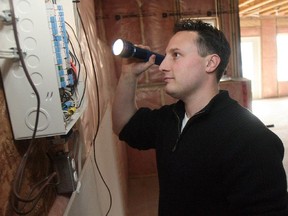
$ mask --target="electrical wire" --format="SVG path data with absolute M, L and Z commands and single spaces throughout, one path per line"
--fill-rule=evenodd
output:
M 107 216 L 111 210 L 112 206 L 112 195 L 110 189 L 103 176 L 98 164 L 96 157 L 95 145 L 95 141 L 97 137 L 99 131 L 100 125 L 100 107 L 99 90 L 98 77 L 97 79 L 96 71 L 93 59 L 93 57 L 90 44 L 88 39 L 86 29 L 85 29 L 81 14 L 78 7 L 78 4 L 76 4 L 76 7 L 77 11 L 84 33 L 87 44 L 90 57 L 91 60 L 94 73 L 94 77 L 96 85 L 95 84 L 96 89 L 97 101 L 98 102 L 97 105 L 98 110 L 97 117 L 97 125 L 95 133 L 93 140 L 93 145 L 92 143 L 93 148 L 94 158 L 94 162 L 98 171 L 99 174 L 108 192 L 109 196 L 109 207 L 105 215 Z
M 65 22 L 66 25 L 71 29 L 76 40 L 78 44 L 78 46 L 80 50 L 81 59 L 83 63 L 86 73 L 85 72 L 84 85 L 83 93 L 82 95 L 79 103 L 77 108 L 80 107 L 84 99 L 85 94 L 86 90 L 86 88 L 87 84 L 86 86 L 88 76 L 87 73 L 87 68 L 84 58 L 82 49 L 79 41 L 74 29 L 73 28 L 69 23 Z M 79 68 L 78 75 L 78 79 L 79 81 L 80 71 L 80 67 L 81 69 L 80 64 L 78 59 Z M 74 48 L 72 45 L 72 49 L 74 52 L 75 54 Z M 75 57 L 77 56 L 75 55 L 74 55 Z
M 81 105 L 83 99 L 85 94 L 85 90 L 84 90 L 81 98 L 79 101 L 79 95 L 77 89 L 79 79 L 80 75 L 81 66 L 79 62 L 78 58 L 76 55 L 74 47 L 70 39 L 70 37 L 67 31 L 66 30 L 67 37 L 71 48 L 72 48 L 73 52 L 73 54 L 69 48 L 69 54 L 71 58 L 70 64 L 70 68 L 67 69 L 67 73 L 72 76 L 73 82 L 73 84 L 70 80 L 70 84 L 65 87 L 60 89 L 60 94 L 62 106 L 63 114 L 63 118 L 65 122 L 65 127 L 72 120 L 72 116 Z M 88 79 L 85 79 L 84 88 L 86 88 L 86 80 Z M 78 70 L 76 67 L 78 63 Z
M 70 65 L 73 70 L 74 74 L 73 72 L 74 81 L 74 84 L 76 87 L 80 76 L 81 67 L 78 59 L 76 55 L 74 47 L 72 42 L 71 42 L 69 33 L 66 30 L 66 33 L 69 44 L 73 51 L 73 53 L 72 53 L 70 48 L 69 50 L 69 54 L 71 58 Z M 65 26 L 67 22 L 65 20 Z M 78 65 L 78 70 L 77 69 L 77 63 Z M 78 76 L 77 77 L 77 72 L 78 72 Z
M 12 0 L 9 0 L 10 3 L 12 20 L 13 30 L 14 35 L 17 49 L 17 51 L 19 55 L 20 61 L 27 79 L 34 92 L 36 96 L 37 104 L 37 112 L 35 121 L 35 125 L 31 141 L 33 141 L 36 135 L 37 130 L 38 126 L 39 119 L 40 101 L 40 97 L 38 91 L 35 86 L 30 76 L 24 60 L 24 56 L 21 48 L 19 39 L 18 34 L 16 20 L 14 9 L 14 5 Z
M 17 198 L 18 203 L 19 201 L 24 202 L 24 206 L 20 209 L 14 205 L 16 200 L 15 201 L 15 197 L 12 196 L 11 199 L 12 207 L 14 211 L 15 212 L 20 215 L 26 215 L 32 212 L 41 198 L 47 188 L 47 186 L 52 185 L 56 185 L 50 183 L 53 179 L 53 178 L 57 176 L 56 172 L 54 172 L 49 176 L 48 176 L 39 182 L 34 185 L 30 191 L 30 192 L 27 197 L 28 198 L 22 199 L 24 198 L 19 199 Z M 37 193 L 33 198 L 30 198 L 34 192 L 40 185 L 42 185 L 40 189 Z M 25 207 L 27 203 L 31 203 L 32 201 L 32 205 L 29 210 L 25 211 Z M 46 184 L 43 184 L 44 183 Z
M 69 43 L 73 51 L 73 54 L 70 49 L 69 52 L 69 53 L 72 59 L 73 59 L 72 63 L 75 67 L 75 70 L 78 64 L 78 68 L 77 81 L 78 81 L 80 76 L 81 70 L 81 66 L 78 58 L 75 52 L 74 46 L 73 45 L 70 39 L 68 32 L 67 31 L 68 39 Z M 73 33 L 76 38 L 77 44 L 78 42 L 79 47 L 81 47 L 77 37 L 76 36 L 74 29 L 66 22 L 65 23 L 66 25 L 70 27 L 73 32 Z
M 39 121 L 40 105 L 40 98 L 39 93 L 34 84 L 30 76 L 24 60 L 24 56 L 20 45 L 20 41 L 18 35 L 16 19 L 13 1 L 9 0 L 11 10 L 11 14 L 13 30 L 16 46 L 22 68 L 23 68 L 25 75 L 29 83 L 35 94 L 37 104 L 35 121 L 33 133 L 27 150 L 23 157 L 17 170 L 15 175 L 14 180 L 12 187 L 11 201 L 11 205 L 14 211 L 20 215 L 24 215 L 32 212 L 34 208 L 39 201 L 46 188 L 50 183 L 54 177 L 56 173 L 53 173 L 45 179 L 46 180 L 42 180 L 35 185 L 30 192 L 29 195 L 24 198 L 19 194 L 23 183 L 23 179 L 24 173 L 28 158 L 35 147 L 35 139 L 37 131 Z M 20 210 L 18 204 L 21 202 L 28 203 L 33 202 L 32 206 L 29 210 L 25 211 L 25 204 Z M 36 195 L 32 196 L 36 188 L 41 185 L 42 185 Z M 48 181 L 43 185 L 41 184 L 45 181 Z

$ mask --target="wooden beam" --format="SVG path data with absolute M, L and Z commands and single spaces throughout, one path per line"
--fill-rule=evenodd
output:
M 288 4 L 287 6 L 283 6 L 278 9 L 279 12 L 287 11 L 288 9 Z
M 252 16 L 259 15 L 261 16 L 266 15 L 270 15 L 275 13 L 275 10 L 276 12 L 278 7 L 280 11 L 280 8 L 283 8 L 283 4 L 284 6 L 288 6 L 288 2 L 281 0 L 280 2 L 271 4 L 268 6 L 264 6 L 261 8 L 250 11 L 246 13 L 245 12 L 245 16 Z
M 288 5 L 288 2 L 287 1 L 283 1 L 283 0 L 279 2 L 266 7 L 261 8 L 259 11 L 259 13 L 263 12 L 264 11 L 271 10 L 269 9 L 274 9 L 274 10 L 278 7 L 285 4 Z
M 239 8 L 240 8 L 255 1 L 256 0 L 249 0 L 245 1 L 242 1 L 244 2 L 239 4 Z
M 260 14 L 263 15 L 269 15 L 273 14 L 277 15 L 278 12 L 278 15 L 282 15 L 287 13 L 288 9 L 288 2 L 287 5 L 281 6 L 277 11 L 277 9 L 266 11 L 263 13 Z
M 240 11 L 239 14 L 241 15 L 247 12 L 258 8 L 262 6 L 270 3 L 276 0 L 266 0 L 264 1 L 259 2 L 261 3 L 256 4 L 252 5 L 254 6 L 248 7 L 247 8 Z

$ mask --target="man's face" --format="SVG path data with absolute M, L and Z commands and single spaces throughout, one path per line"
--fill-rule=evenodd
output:
M 207 57 L 202 57 L 198 54 L 198 50 L 196 44 L 196 40 L 198 36 L 197 32 L 187 31 L 180 31 L 175 34 L 170 40 L 166 49 L 166 54 L 165 58 L 161 64 L 159 68 L 164 74 L 164 81 L 166 84 L 165 89 L 168 94 L 175 98 L 184 100 L 189 97 L 202 88 L 204 88 L 205 82 L 207 78 L 206 70 L 207 62 Z

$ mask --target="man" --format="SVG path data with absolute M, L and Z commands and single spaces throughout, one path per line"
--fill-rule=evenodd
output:
M 165 91 L 174 98 L 179 99 L 177 103 L 164 106 L 159 109 L 137 108 L 135 104 L 135 92 L 137 85 L 137 78 L 154 63 L 155 56 L 151 56 L 148 62 L 132 62 L 123 65 L 121 75 L 116 92 L 113 108 L 113 123 L 115 133 L 119 134 L 120 139 L 126 141 L 130 146 L 143 150 L 152 148 L 156 150 L 160 192 L 159 203 L 159 216 L 179 216 L 194 215 L 198 216 L 217 215 L 221 216 L 252 215 L 288 215 L 286 181 L 286 175 L 282 163 L 284 149 L 281 140 L 273 133 L 257 118 L 253 114 L 229 97 L 228 92 L 219 90 L 219 81 L 227 66 L 230 54 L 230 47 L 223 33 L 210 25 L 201 21 L 181 20 L 175 24 L 174 34 L 166 49 L 166 55 L 159 68 L 164 74 Z

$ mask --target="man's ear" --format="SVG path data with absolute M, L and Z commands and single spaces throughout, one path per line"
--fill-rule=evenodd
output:
M 216 54 L 211 54 L 213 55 L 208 55 L 207 58 L 206 72 L 210 73 L 215 71 L 218 66 L 219 65 L 221 61 L 220 57 Z

